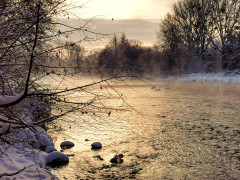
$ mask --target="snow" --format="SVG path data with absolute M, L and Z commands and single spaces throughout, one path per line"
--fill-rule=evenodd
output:
M 25 90 L 22 91 L 22 92 L 14 96 L 0 96 L 0 106 L 2 106 L 13 103 L 20 99 L 24 96 Z
M 1 95 L 0 98 L 0 106 L 3 106 L 14 103 L 15 102 L 24 97 L 22 96 L 25 96 L 25 90 L 23 90 L 23 91 L 13 96 L 9 96 Z M 31 90 L 28 90 L 27 94 L 29 95 L 33 93 Z
M 0 134 L 5 134 L 10 128 L 10 123 L 6 123 L 0 122 Z
M 28 128 L 17 129 L 13 132 L 3 137 L 6 141 L 0 140 L 0 155 L 1 153 L 0 160 L 0 179 L 6 180 L 9 179 L 37 179 L 35 180 L 44 179 L 59 179 L 55 177 L 47 170 L 46 165 L 49 161 L 49 155 L 45 152 L 40 150 L 42 147 L 48 144 L 53 147 L 52 139 L 46 132 L 43 128 L 39 127 L 35 127 L 36 132 L 34 132 Z M 6 142 L 10 142 L 9 144 Z
M 210 73 L 198 73 L 188 74 L 182 75 L 182 77 L 177 77 L 170 76 L 163 79 L 165 80 L 172 80 L 189 81 L 202 81 L 219 82 L 240 82 L 240 71 L 230 71 L 232 72 L 228 72 Z
M 69 160 L 68 156 L 60 152 L 54 151 L 50 153 L 49 153 L 47 157 L 46 158 L 46 162 L 47 164 L 63 162 L 69 162 Z
M 48 153 L 55 151 L 58 151 L 52 146 L 48 146 L 45 148 L 45 152 Z

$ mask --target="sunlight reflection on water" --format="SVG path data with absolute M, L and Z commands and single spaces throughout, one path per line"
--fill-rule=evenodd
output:
M 134 83 L 127 80 L 127 85 L 121 82 L 111 82 L 112 86 L 118 93 L 106 85 L 103 89 L 99 89 L 99 86 L 87 89 L 92 92 L 105 94 L 107 98 L 100 101 L 107 107 L 122 108 L 122 110 L 110 110 L 108 109 L 82 114 L 82 112 L 72 113 L 56 123 L 62 127 L 62 131 L 48 131 L 54 139 L 56 147 L 60 150 L 59 145 L 63 140 L 70 140 L 74 142 L 76 146 L 71 149 L 65 151 L 66 154 L 76 154 L 72 158 L 71 156 L 69 165 L 59 170 L 53 170 L 51 171 L 61 179 L 165 179 L 237 179 L 240 175 L 240 166 L 239 162 L 240 158 L 240 108 L 240 84 L 236 83 L 200 82 L 152 82 L 149 84 L 139 81 Z M 124 153 L 124 162 L 113 167 L 109 161 L 116 154 Z M 103 143 L 103 148 L 99 151 L 92 151 L 90 144 L 96 141 Z M 126 99 L 126 103 L 119 99 L 119 94 Z M 100 160 L 94 156 L 100 155 L 104 160 Z M 78 96 L 71 96 L 72 100 L 79 98 Z M 127 102 L 131 107 L 126 104 Z

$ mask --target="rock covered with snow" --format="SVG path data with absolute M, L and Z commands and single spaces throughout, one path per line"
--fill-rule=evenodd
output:
M 46 166 L 46 160 L 45 160 L 47 155 L 45 152 L 39 151 L 41 150 L 31 148 L 19 149 L 13 146 L 10 146 L 5 143 L 1 141 L 0 142 L 0 151 L 5 153 L 3 154 L 5 155 L 0 156 L 0 179 L 4 180 L 9 179 L 31 179 L 35 180 L 44 179 L 52 179 L 57 180 L 59 179 L 55 177 L 45 168 Z
M 29 148 L 34 148 L 43 150 L 48 146 L 54 146 L 52 139 L 46 132 L 43 128 L 39 127 L 35 127 L 34 130 L 27 128 L 20 129 L 15 132 L 15 133 L 9 136 L 17 140 L 14 143 L 13 141 L 14 146 L 20 148 L 20 149 Z
M 49 153 L 47 157 L 46 155 L 46 163 L 51 165 L 56 166 L 66 164 L 70 161 L 69 160 L 68 156 L 60 152 L 55 151 L 50 153 Z
M 74 146 L 74 143 L 70 141 L 65 141 L 61 143 L 60 146 L 62 149 L 68 149 Z
M 52 146 L 47 146 L 45 149 L 46 154 L 47 153 L 50 153 L 54 151 L 58 151 Z
M 102 144 L 99 142 L 95 142 L 91 144 L 91 148 L 94 149 L 101 149 L 102 148 Z
M 48 135 L 44 129 L 40 127 L 37 127 L 36 130 L 37 130 L 36 137 L 38 141 L 38 145 L 39 144 L 41 149 L 44 149 L 48 146 L 52 146 L 54 147 L 53 141 L 50 135 Z

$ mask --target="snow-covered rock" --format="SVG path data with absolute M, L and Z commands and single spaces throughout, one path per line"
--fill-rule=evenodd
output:
M 46 154 L 47 153 L 50 153 L 54 151 L 58 151 L 52 146 L 47 146 L 45 149 Z
M 45 167 L 46 166 L 46 162 L 45 160 L 47 155 L 45 152 L 39 151 L 41 150 L 31 148 L 31 149 L 25 147 L 25 149 L 24 150 L 13 147 L 15 146 L 10 146 L 5 143 L 1 141 L 0 142 L 0 151 L 5 153 L 4 154 L 0 156 L 0 178 L 1 180 L 14 179 L 32 179 L 36 180 L 43 179 L 53 179 L 57 180 L 58 178 L 54 177 Z
M 49 153 L 47 157 L 46 158 L 46 163 L 48 164 L 55 165 L 59 165 L 66 164 L 70 161 L 69 160 L 68 156 L 60 152 L 55 151 L 50 153 Z
M 49 136 L 43 128 L 39 127 L 37 127 L 36 130 L 37 130 L 36 137 L 38 141 L 38 143 L 40 146 L 40 148 L 44 149 L 48 146 L 53 146 L 54 148 L 54 144 L 53 144 L 51 136 Z
M 44 179 L 59 179 L 52 175 L 50 171 L 46 169 L 46 160 L 49 155 L 45 152 L 40 150 L 44 143 L 51 145 L 53 149 L 54 144 L 51 137 L 47 134 L 45 130 L 40 127 L 36 127 L 32 129 L 26 128 L 12 130 L 4 137 L 7 141 L 0 140 L 0 150 L 1 154 L 0 159 L 0 180 L 13 179 L 37 179 L 35 180 Z M 11 142 L 11 145 L 10 145 L 6 142 Z

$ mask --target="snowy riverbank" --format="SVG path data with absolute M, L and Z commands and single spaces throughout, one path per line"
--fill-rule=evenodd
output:
M 22 102 L 18 110 L 10 109 L 15 113 L 14 116 L 22 118 L 21 122 L 19 119 L 19 124 L 15 123 L 15 124 L 6 123 L 11 121 L 2 115 L 5 114 L 0 114 L 2 120 L 6 119 L 5 123 L 4 122 L 0 122 L 0 180 L 26 179 L 33 179 L 37 180 L 42 179 L 57 179 L 49 170 L 47 164 L 53 161 L 68 161 L 68 157 L 62 153 L 50 152 L 55 150 L 52 138 L 48 135 L 46 131 L 39 125 L 31 125 L 36 121 L 37 117 L 46 117 L 50 113 L 51 109 L 47 104 L 41 101 L 36 98 L 27 99 Z
M 48 153 L 40 150 L 41 149 L 48 146 L 53 146 L 52 138 L 48 135 L 44 129 L 40 127 L 35 127 L 36 132 L 31 131 L 29 128 L 17 129 L 10 133 L 6 139 L 0 141 L 0 150 L 1 154 L 0 159 L 1 163 L 0 164 L 0 179 L 6 180 L 9 179 L 37 179 L 35 180 L 42 179 L 57 179 L 47 170 L 46 166 L 46 162 L 48 158 Z
M 181 77 L 170 76 L 162 79 L 165 80 L 172 80 L 189 81 L 202 81 L 219 82 L 240 82 L 240 71 L 230 71 L 232 72 L 227 72 L 209 73 L 195 73 L 182 75 Z

